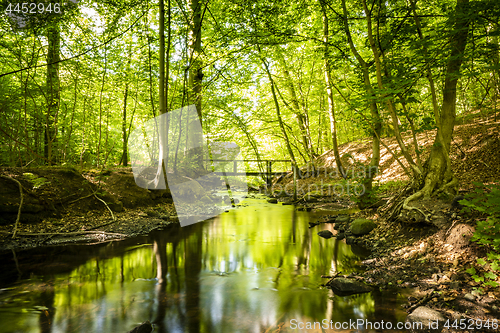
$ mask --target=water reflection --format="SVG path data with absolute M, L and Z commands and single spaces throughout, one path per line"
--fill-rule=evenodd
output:
M 308 229 L 309 214 L 295 211 L 293 207 L 269 204 L 255 199 L 249 206 L 228 212 L 212 220 L 182 228 L 175 227 L 134 240 L 97 247 L 84 246 L 49 249 L 50 254 L 38 255 L 41 261 L 35 270 L 32 260 L 33 252 L 18 254 L 23 279 L 0 294 L 0 332 L 125 332 L 147 319 L 155 324 L 155 332 L 240 332 L 293 331 L 292 319 L 302 322 L 320 322 L 325 319 L 338 322 L 360 319 L 392 321 L 402 320 L 405 314 L 398 310 L 396 295 L 375 293 L 344 297 L 335 296 L 330 290 L 318 287 L 326 281 L 320 275 L 340 271 L 347 273 L 354 271 L 363 253 L 354 254 L 350 246 L 332 239 L 324 239 L 316 235 L 318 228 Z M 331 225 L 320 225 L 327 229 Z

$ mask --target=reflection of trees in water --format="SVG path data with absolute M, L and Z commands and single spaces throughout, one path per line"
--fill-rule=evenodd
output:
M 185 275 L 186 295 L 187 323 L 188 331 L 195 333 L 200 331 L 200 321 L 201 317 L 200 308 L 200 291 L 199 274 L 201 270 L 202 236 L 202 232 L 196 232 L 188 239 L 184 239 L 185 249 Z
M 342 298 L 335 296 L 330 299 L 331 290 L 318 290 L 319 284 L 327 282 L 319 277 L 337 269 L 345 274 L 355 270 L 359 256 L 351 252 L 350 246 L 332 239 L 324 239 L 316 235 L 317 229 L 307 228 L 308 216 L 292 209 L 275 215 L 247 209 L 244 214 L 232 212 L 210 223 L 200 223 L 185 227 L 171 226 L 165 230 L 152 233 L 144 242 L 153 246 L 130 242 L 125 246 L 121 243 L 98 248 L 87 255 L 94 257 L 72 271 L 71 278 L 78 277 L 78 282 L 69 286 L 47 291 L 42 297 L 35 294 L 37 305 L 42 305 L 49 310 L 40 314 L 38 326 L 45 332 L 56 331 L 79 331 L 101 322 L 110 331 L 150 319 L 156 325 L 155 332 L 165 333 L 176 329 L 187 332 L 236 330 L 255 331 L 268 328 L 274 323 L 288 320 L 291 314 L 317 320 L 325 318 L 340 320 L 356 318 L 394 318 L 395 301 L 387 303 L 385 296 L 367 294 Z M 57 317 L 54 317 L 54 304 L 58 305 Z M 154 276 L 159 282 L 150 281 Z
M 177 313 L 179 324 L 186 329 L 187 332 L 199 332 L 201 315 L 199 302 L 200 296 L 199 274 L 201 270 L 202 238 L 201 225 L 197 224 L 180 229 L 176 227 L 177 236 L 169 237 L 170 242 L 167 242 L 164 234 L 159 233 L 153 234 L 153 250 L 156 261 L 156 276 L 159 283 L 155 286 L 157 305 L 156 311 L 156 316 L 153 322 L 157 326 L 157 331 L 161 333 L 168 332 L 168 327 L 166 322 L 168 312 L 172 313 L 171 309 L 175 307 Z M 184 297 L 185 303 L 181 302 Z
M 370 293 L 364 293 L 355 295 L 340 297 L 342 296 L 334 296 L 332 299 L 333 305 L 332 310 L 331 317 L 334 322 L 349 322 L 349 320 L 363 319 L 371 317 L 374 311 L 374 302 Z
M 49 277 L 44 279 L 45 286 L 44 286 L 42 291 L 39 295 L 40 301 L 37 303 L 41 305 L 41 310 L 39 318 L 40 330 L 41 333 L 52 333 L 52 325 L 55 313 L 54 299 L 55 299 L 54 281 L 52 276 Z

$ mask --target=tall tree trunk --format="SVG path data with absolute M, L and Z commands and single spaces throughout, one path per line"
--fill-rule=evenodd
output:
M 124 91 L 123 109 L 122 118 L 122 156 L 121 161 L 123 166 L 127 166 L 128 165 L 128 161 L 127 138 L 128 138 L 127 131 L 127 101 L 129 89 L 129 85 L 127 80 Z
M 45 122 L 44 139 L 44 156 L 48 161 L 49 166 L 54 163 L 54 147 L 56 146 L 57 130 L 57 115 L 59 111 L 60 97 L 59 66 L 60 56 L 60 30 L 55 22 L 53 25 L 49 27 L 47 37 L 48 41 L 47 64 L 47 100 L 47 110 Z
M 196 107 L 199 122 L 202 126 L 202 80 L 203 76 L 201 55 L 202 53 L 201 39 L 202 35 L 202 23 L 204 14 L 208 3 L 203 6 L 204 0 L 189 0 L 189 6 L 190 14 L 188 43 L 189 55 L 188 92 L 188 104 Z M 197 130 L 188 130 L 186 138 L 186 147 L 190 148 L 188 151 L 190 163 L 190 167 L 196 174 L 200 175 L 205 172 L 203 164 L 204 154 L 202 133 Z M 189 128 L 198 128 L 197 124 L 186 118 Z
M 166 99 L 166 91 L 165 86 L 168 81 L 166 83 L 165 70 L 165 11 L 164 0 L 160 0 L 159 3 L 159 76 L 159 115 L 156 119 L 156 123 L 158 136 L 158 160 L 156 175 L 153 182 L 155 188 L 161 189 L 166 188 L 167 175 L 166 171 L 165 158 L 167 155 L 167 138 L 168 128 L 166 128 L 166 123 L 162 120 L 166 111 L 167 100 Z
M 366 197 L 370 202 L 370 194 L 372 191 L 372 182 L 378 169 L 380 160 L 380 137 L 382 128 L 380 116 L 377 104 L 375 98 L 375 93 L 370 81 L 369 70 L 369 66 L 356 49 L 349 29 L 347 9 L 346 7 L 345 0 L 342 1 L 344 27 L 347 37 L 349 46 L 356 59 L 360 65 L 362 71 L 364 84 L 366 92 L 370 100 L 368 103 L 372 120 L 372 157 L 363 183 L 365 190 Z
M 269 69 L 269 66 L 265 59 L 261 57 L 261 60 L 263 64 L 269 80 L 270 82 L 272 94 L 275 105 L 278 122 L 281 130 L 284 137 L 286 146 L 289 154 L 292 161 L 292 169 L 296 168 L 297 164 L 296 163 L 295 157 L 291 146 L 290 141 L 281 116 L 280 108 L 276 92 L 274 80 Z
M 101 140 L 102 142 L 102 115 L 103 107 L 102 109 L 104 90 L 105 83 L 107 71 L 108 58 L 107 55 L 107 43 L 104 48 L 104 70 L 102 76 L 100 93 L 99 100 L 99 125 L 98 123 L 99 132 L 97 150 L 97 158 L 96 156 L 97 161 L 96 162 L 97 166 L 100 166 Z
M 450 40 L 451 49 L 446 68 L 441 112 L 436 122 L 438 128 L 430 156 L 426 163 L 428 168 L 425 177 L 425 182 L 422 190 L 424 198 L 430 198 L 431 194 L 435 191 L 439 192 L 444 191 L 454 195 L 458 182 L 452 173 L 449 152 L 451 143 L 456 115 L 456 105 L 457 83 L 460 76 L 460 71 L 463 60 L 463 54 L 467 44 L 467 40 L 470 18 L 468 11 L 469 0 L 457 0 L 455 14 L 454 30 Z
M 189 33 L 189 47 L 190 51 L 189 68 L 189 94 L 188 98 L 190 104 L 194 104 L 196 107 L 200 121 L 202 121 L 202 98 L 201 94 L 202 88 L 202 82 L 203 74 L 202 70 L 201 51 L 202 51 L 201 44 L 202 16 L 202 0 L 189 0 L 190 13 L 192 18 L 190 22 Z
M 166 113 L 165 84 L 165 11 L 164 0 L 160 0 L 159 3 L 159 115 Z
M 308 128 L 307 115 L 301 111 L 301 109 L 294 84 L 289 71 L 285 60 L 282 54 L 278 52 L 278 59 L 282 66 L 285 79 L 285 85 L 291 98 L 291 111 L 296 115 L 297 121 L 301 134 L 302 144 L 308 156 L 311 163 L 313 163 L 314 158 L 314 154 L 312 144 L 310 138 L 308 134 Z
M 412 210 L 418 210 L 417 208 L 409 206 L 408 203 L 422 197 L 428 201 L 432 195 L 443 192 L 447 195 L 455 195 L 457 189 L 458 181 L 454 176 L 451 169 L 451 163 L 449 153 L 456 115 L 456 93 L 457 83 L 460 76 L 460 70 L 463 60 L 463 56 L 467 43 L 467 39 L 470 20 L 470 14 L 468 11 L 469 0 L 457 0 L 457 3 L 454 14 L 454 24 L 452 34 L 450 38 L 450 52 L 447 63 L 445 74 L 442 108 L 438 119 L 436 117 L 437 131 L 431 151 L 430 156 L 424 164 L 424 171 L 423 180 L 418 185 L 420 190 L 407 198 L 403 204 L 403 209 Z M 428 216 L 420 211 L 427 222 Z
M 345 179 L 347 178 L 346 173 L 343 167 L 338 147 L 337 136 L 337 127 L 335 113 L 335 107 L 332 88 L 331 85 L 332 80 L 331 73 L 331 64 L 329 58 L 329 25 L 328 18 L 324 2 L 324 0 L 320 1 L 322 11 L 323 19 L 324 48 L 325 74 L 325 79 L 327 91 L 328 99 L 328 110 L 330 121 L 330 129 L 332 140 L 332 146 L 337 167 L 342 177 Z
M 412 170 L 412 174 L 414 178 L 418 177 L 422 172 L 421 167 L 415 163 L 406 146 L 402 138 L 400 129 L 399 128 L 399 118 L 398 118 L 393 100 L 391 96 L 379 96 L 386 100 L 387 108 L 391 117 L 395 135 L 397 141 L 403 155 L 409 164 Z M 367 8 L 366 0 L 362 0 L 362 2 L 367 22 L 367 33 L 368 39 L 374 58 L 378 88 L 383 92 L 385 88 L 382 79 L 382 57 L 382 53 L 377 46 L 373 33 L 372 24 L 371 9 Z

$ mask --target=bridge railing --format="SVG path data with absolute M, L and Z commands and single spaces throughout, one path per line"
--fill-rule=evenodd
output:
M 215 171 L 214 173 L 222 176 L 225 178 L 228 176 L 265 176 L 266 186 L 268 189 L 271 185 L 273 175 L 279 175 L 285 174 L 291 171 L 293 172 L 293 182 L 294 192 L 293 197 L 295 201 L 297 198 L 297 169 L 292 166 L 291 170 L 287 171 L 273 171 L 272 169 L 273 163 L 290 163 L 291 165 L 292 160 L 273 160 L 265 159 L 234 160 L 215 159 L 211 160 L 204 160 L 207 162 L 209 169 L 212 165 L 212 161 L 217 167 L 217 163 L 224 163 L 222 170 L 224 171 Z M 265 163 L 265 168 L 259 166 L 259 171 L 238 171 L 238 162 L 251 163 L 259 163 L 257 164 Z M 227 170 L 227 166 L 232 165 L 231 170 Z M 264 172 L 260 171 L 264 170 Z
M 215 171 L 214 173 L 218 175 L 227 176 L 265 176 L 266 183 L 268 186 L 271 184 L 272 176 L 287 173 L 293 170 L 281 171 L 273 171 L 273 163 L 291 163 L 291 160 L 282 160 L 256 159 L 234 160 L 214 159 L 212 160 L 206 160 L 206 162 L 214 162 L 215 166 L 219 163 L 223 164 L 223 171 Z M 257 163 L 258 171 L 247 170 L 243 171 L 238 171 L 238 163 Z

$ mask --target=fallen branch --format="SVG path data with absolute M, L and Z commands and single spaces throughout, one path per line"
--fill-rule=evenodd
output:
M 100 198 L 94 193 L 95 198 L 102 202 L 106 207 L 109 211 L 112 217 L 113 221 L 116 221 L 116 217 L 114 215 L 112 211 L 109 207 L 105 201 Z
M 4 178 L 9 179 L 17 183 L 19 187 L 20 195 L 20 202 L 18 210 L 17 219 L 16 217 L 15 225 L 12 238 L 15 238 L 17 232 L 18 224 L 20 219 L 23 202 L 24 198 L 23 194 L 22 187 L 21 183 L 17 180 L 9 176 L 4 175 L 0 175 L 0 176 Z
M 342 273 L 340 272 L 341 271 L 337 272 L 333 275 L 332 276 L 322 275 L 321 278 L 329 278 L 329 282 L 328 280 L 323 286 L 330 286 L 331 282 Z
M 68 235 L 72 235 L 93 234 L 100 234 L 112 236 L 119 236 L 126 237 L 127 235 L 119 233 L 107 232 L 101 231 L 95 230 L 97 231 L 84 231 L 68 232 L 64 232 L 42 233 L 27 233 L 21 232 L 17 233 L 17 235 L 24 236 L 49 236 Z M 0 231 L 0 233 L 12 234 L 11 233 L 11 232 L 4 231 Z
M 92 193 L 86 196 L 82 197 L 79 198 L 68 203 L 69 204 L 71 204 L 83 199 L 93 196 L 98 200 L 102 202 L 104 204 L 111 214 L 113 221 L 116 221 L 116 217 L 114 215 L 112 211 L 104 200 L 103 200 L 96 195 L 96 192 L 92 192 Z
M 90 197 L 96 194 L 95 193 L 95 192 L 92 193 L 86 196 L 82 197 L 81 197 L 70 202 L 67 204 L 71 204 L 83 199 Z

